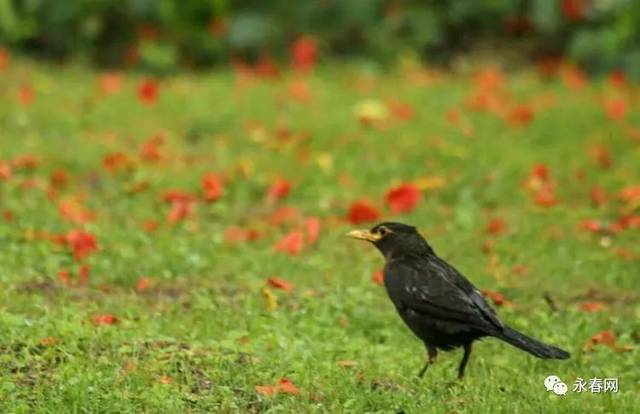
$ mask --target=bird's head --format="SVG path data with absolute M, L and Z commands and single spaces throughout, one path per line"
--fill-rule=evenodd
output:
M 376 225 L 369 230 L 354 230 L 348 233 L 347 236 L 353 238 L 372 242 L 387 259 L 404 255 L 408 255 L 412 254 L 417 255 L 433 254 L 433 251 L 426 241 L 417 230 L 416 227 L 401 223 L 393 222 L 385 222 Z

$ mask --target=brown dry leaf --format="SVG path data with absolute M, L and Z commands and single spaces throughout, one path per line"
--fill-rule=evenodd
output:
M 351 360 L 342 360 L 337 362 L 339 366 L 343 367 L 344 368 L 352 368 L 357 366 L 359 364 L 355 361 Z

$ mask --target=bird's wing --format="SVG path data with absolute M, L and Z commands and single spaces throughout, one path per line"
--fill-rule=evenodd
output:
M 430 261 L 422 261 L 418 264 L 398 263 L 394 264 L 393 273 L 401 274 L 405 282 L 403 298 L 403 305 L 417 312 L 437 318 L 471 324 L 489 330 L 502 329 L 503 325 L 495 312 L 476 288 L 453 268 L 442 261 L 428 260 Z

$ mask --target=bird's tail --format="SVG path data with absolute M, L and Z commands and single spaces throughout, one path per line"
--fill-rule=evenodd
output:
M 546 359 L 566 359 L 570 357 L 570 353 L 554 346 L 548 345 L 525 335 L 509 327 L 505 326 L 501 333 L 495 336 L 498 338 L 539 358 Z

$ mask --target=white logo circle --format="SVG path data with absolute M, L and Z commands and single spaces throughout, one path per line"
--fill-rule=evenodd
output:
M 562 382 L 558 376 L 552 375 L 550 375 L 544 379 L 544 385 L 547 391 L 551 391 L 554 389 L 554 385 L 555 385 Z

